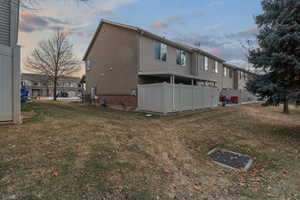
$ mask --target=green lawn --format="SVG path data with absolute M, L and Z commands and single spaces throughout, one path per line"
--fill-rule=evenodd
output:
M 292 113 L 288 115 L 281 114 L 281 108 L 267 108 L 256 105 L 248 105 L 220 108 L 173 116 L 164 117 L 156 116 L 149 119 L 140 113 L 116 111 L 106 108 L 79 105 L 68 103 L 35 102 L 24 105 L 23 110 L 25 115 L 34 117 L 25 120 L 24 124 L 16 126 L 0 126 L 0 199 L 44 200 L 61 199 L 79 200 L 124 199 L 233 199 L 300 199 L 300 109 L 292 108 Z M 207 152 L 215 147 L 222 148 L 250 155 L 255 159 L 252 168 L 247 172 L 239 172 L 223 168 L 212 163 L 207 156 Z

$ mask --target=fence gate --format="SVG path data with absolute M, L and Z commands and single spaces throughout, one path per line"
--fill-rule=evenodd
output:
M 10 56 L 6 56 L 0 55 L 0 122 L 3 121 L 12 121 L 13 119 L 12 100 L 12 94 L 13 96 L 12 89 L 12 60 Z

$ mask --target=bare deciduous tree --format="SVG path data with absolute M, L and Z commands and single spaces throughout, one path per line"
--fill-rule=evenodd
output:
M 37 48 L 34 49 L 31 54 L 27 59 L 25 66 L 27 70 L 37 73 L 42 74 L 47 76 L 49 80 L 53 83 L 53 95 L 55 101 L 57 98 L 57 84 L 60 78 L 66 76 L 70 75 L 80 70 L 80 63 L 73 53 L 73 45 L 69 43 L 68 39 L 66 34 L 58 30 L 55 34 L 51 39 L 40 42 Z

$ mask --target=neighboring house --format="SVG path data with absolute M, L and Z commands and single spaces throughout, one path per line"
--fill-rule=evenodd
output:
M 20 48 L 17 44 L 18 38 L 18 28 L 19 6 L 19 0 L 1 0 L 0 3 L 0 123 L 21 123 L 20 102 Z
M 118 104 L 136 106 L 141 110 L 145 110 L 165 113 L 211 107 L 217 106 L 220 94 L 224 87 L 237 90 L 240 88 L 234 88 L 234 72 L 245 71 L 231 66 L 224 67 L 224 60 L 197 48 L 193 48 L 164 38 L 139 28 L 105 20 L 102 20 L 88 48 L 83 60 L 86 62 L 86 101 L 94 100 L 100 102 L 101 99 L 105 99 L 110 104 Z M 242 81 L 238 81 L 237 84 L 240 85 Z
M 53 95 L 53 82 L 49 81 L 49 80 L 46 75 L 35 74 L 23 73 L 22 75 L 22 79 L 21 83 L 22 87 L 23 87 L 29 91 L 30 96 L 35 97 L 52 97 Z M 82 89 L 81 90 L 80 78 L 72 77 L 63 77 L 58 80 L 57 91 L 57 95 L 63 97 L 80 97 Z

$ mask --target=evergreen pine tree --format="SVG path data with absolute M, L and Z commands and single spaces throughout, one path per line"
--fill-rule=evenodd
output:
M 300 0 L 262 0 L 262 6 L 264 13 L 256 17 L 256 23 L 260 31 L 257 38 L 258 44 L 258 48 L 249 51 L 249 62 L 252 63 L 254 68 L 263 70 L 263 75 L 259 75 L 252 81 L 248 82 L 248 88 L 252 91 L 266 97 L 273 98 L 276 96 L 284 103 L 284 113 L 289 113 L 288 105 L 289 95 L 300 88 Z

